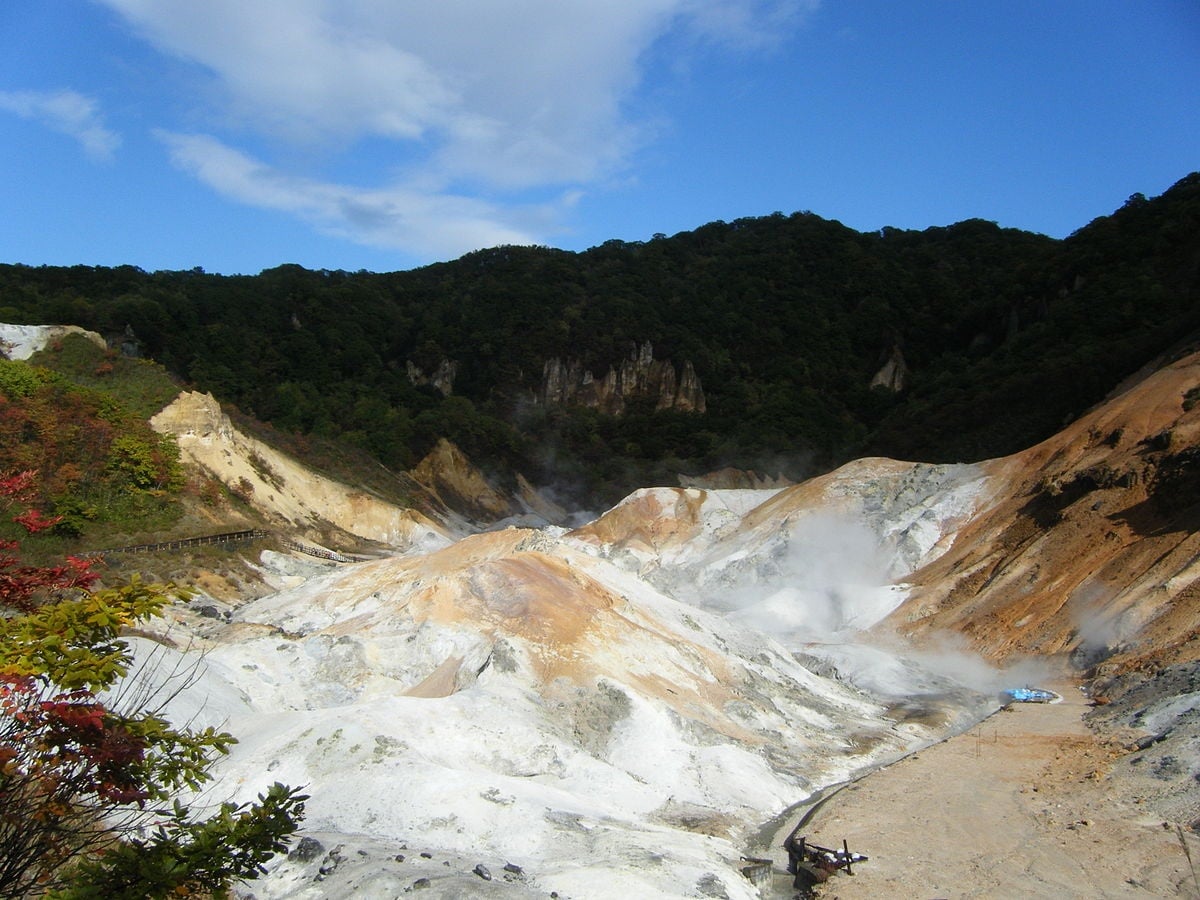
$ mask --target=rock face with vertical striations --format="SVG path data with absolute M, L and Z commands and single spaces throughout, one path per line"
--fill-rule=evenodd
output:
M 894 346 L 887 360 L 872 379 L 869 386 L 873 388 L 880 387 L 895 393 L 903 391 L 907 384 L 909 371 L 903 355 L 898 345 Z
M 536 399 L 544 405 L 575 405 L 595 408 L 610 415 L 622 415 L 628 401 L 635 398 L 653 399 L 656 410 L 673 409 L 688 412 L 705 413 L 706 405 L 703 388 L 691 362 L 686 360 L 678 372 L 671 360 L 655 360 L 652 345 L 648 340 L 639 346 L 635 345 L 631 353 L 599 379 L 578 360 L 553 358 L 544 364 L 542 382 Z
M 453 394 L 454 382 L 457 376 L 458 362 L 443 358 L 432 372 L 427 373 L 409 359 L 406 364 L 406 370 L 410 383 L 420 386 L 429 385 L 444 397 Z

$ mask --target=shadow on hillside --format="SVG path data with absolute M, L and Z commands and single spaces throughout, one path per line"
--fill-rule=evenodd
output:
M 1166 457 L 1160 461 L 1152 478 L 1146 499 L 1112 515 L 1113 520 L 1126 525 L 1141 536 L 1161 535 L 1180 532 L 1189 533 L 1200 531 L 1200 448 L 1190 448 Z

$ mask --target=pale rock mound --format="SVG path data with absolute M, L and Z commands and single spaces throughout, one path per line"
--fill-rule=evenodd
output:
M 84 329 L 78 326 L 62 325 L 26 325 L 0 324 L 0 355 L 13 360 L 26 360 L 54 341 L 71 334 L 80 335 L 103 349 L 107 349 L 106 343 L 101 335 Z
M 836 681 L 812 674 L 775 641 L 720 616 L 680 603 L 602 557 L 585 542 L 522 528 L 467 537 L 435 553 L 344 566 L 287 591 L 244 605 L 205 648 L 205 683 L 240 742 L 221 767 L 218 789 L 253 794 L 266 779 L 305 785 L 309 800 L 306 829 L 342 844 L 346 861 L 321 880 L 320 897 L 364 896 L 364 883 L 397 893 L 428 877 L 438 896 L 488 896 L 472 865 L 500 874 L 507 862 L 523 873 L 506 896 L 640 897 L 721 896 L 751 900 L 758 892 L 740 873 L 740 858 L 760 824 L 820 787 L 933 739 L 935 727 L 889 719 L 884 705 Z M 312 896 L 318 862 L 276 861 L 274 876 L 252 887 L 258 898 Z

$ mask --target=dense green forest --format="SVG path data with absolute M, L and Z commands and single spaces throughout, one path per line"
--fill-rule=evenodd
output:
M 411 467 L 439 436 L 447 436 L 479 463 L 571 490 L 579 502 L 612 501 L 633 487 L 731 466 L 800 478 L 865 453 L 934 461 L 974 460 L 1014 452 L 1051 434 L 1156 355 L 1168 351 L 1200 328 L 1200 174 L 1189 175 L 1159 198 L 1132 197 L 1120 208 L 1061 241 L 976 220 L 926 230 L 861 233 L 806 212 L 712 223 L 689 232 L 639 243 L 613 241 L 579 254 L 540 247 L 499 247 L 408 272 L 314 271 L 286 264 L 250 277 L 118 268 L 0 266 L 0 322 L 77 325 L 111 336 L 135 335 L 141 352 L 183 381 L 283 431 L 349 443 L 395 469 Z M 708 397 L 706 413 L 665 412 L 635 401 L 619 418 L 584 408 L 545 407 L 533 400 L 548 358 L 575 358 L 599 376 L 647 340 L 658 358 L 692 363 Z M 430 372 L 444 359 L 458 363 L 452 395 L 411 383 L 408 364 Z M 910 370 L 900 392 L 870 387 L 871 377 L 898 348 Z

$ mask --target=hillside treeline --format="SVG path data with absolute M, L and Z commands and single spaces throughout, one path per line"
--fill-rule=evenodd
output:
M 1099 399 L 1121 379 L 1200 328 L 1200 175 L 1193 174 L 1156 199 L 1135 197 L 1061 241 L 976 220 L 919 231 L 858 232 L 807 212 L 711 223 L 692 231 L 639 243 L 613 241 L 579 254 L 540 247 L 500 247 L 420 269 L 390 273 L 314 271 L 286 264 L 250 277 L 118 268 L 0 266 L 0 322 L 80 325 L 108 336 L 133 335 L 141 351 L 188 383 L 281 430 L 349 442 L 393 468 L 408 468 L 442 435 L 482 463 L 573 488 L 580 499 L 611 500 L 633 487 L 730 465 L 799 478 L 865 453 L 935 461 L 974 460 L 1013 452 L 1044 438 Z M 692 362 L 707 396 L 707 413 L 662 412 L 635 401 L 619 419 L 581 408 L 546 408 L 533 401 L 547 358 L 577 359 L 599 376 L 647 340 L 658 358 Z M 445 359 L 458 363 L 453 395 L 410 381 L 409 362 L 429 373 Z M 871 376 L 898 350 L 908 365 L 908 382 L 900 392 L 870 387 Z

